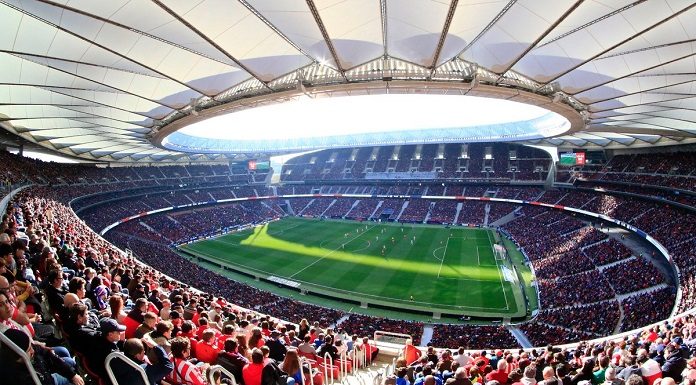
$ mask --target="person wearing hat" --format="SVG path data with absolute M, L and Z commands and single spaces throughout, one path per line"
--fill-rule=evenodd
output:
M 94 341 L 94 345 L 89 351 L 89 355 L 85 357 L 88 368 L 100 378 L 104 380 L 108 379 L 105 364 L 105 359 L 110 353 L 119 351 L 121 350 L 119 345 L 121 334 L 127 329 L 115 320 L 110 318 L 105 318 L 100 321 L 100 328 L 101 334 L 95 337 Z
M 41 383 L 45 385 L 63 385 L 71 383 L 77 385 L 84 385 L 84 380 L 66 363 L 49 349 L 45 348 L 40 345 L 32 343 L 30 338 L 25 332 L 15 329 L 9 329 L 5 331 L 4 335 L 20 349 L 26 352 L 30 359 L 33 367 Z M 34 384 L 33 380 L 21 358 L 16 353 L 9 349 L 2 349 L 0 352 L 0 378 L 11 379 L 12 384 L 17 385 Z
M 285 346 L 281 337 L 281 333 L 275 329 L 270 331 L 270 336 L 266 340 L 265 345 L 270 349 L 269 357 L 277 361 L 278 362 L 282 362 L 287 352 L 287 347 Z

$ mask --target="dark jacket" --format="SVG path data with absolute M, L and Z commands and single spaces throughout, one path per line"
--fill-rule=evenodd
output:
M 245 357 L 237 352 L 231 353 L 223 351 L 218 354 L 217 363 L 229 371 L 234 375 L 237 384 L 244 384 L 242 373 L 244 366 L 249 363 L 249 360 Z
M 288 375 L 280 369 L 276 361 L 269 358 L 262 371 L 261 385 L 277 385 L 286 384 Z
M 283 343 L 277 338 L 270 338 L 265 341 L 265 345 L 269 348 L 270 352 L 269 353 L 269 357 L 279 362 L 282 362 L 287 352 L 287 349 Z
M 156 364 L 148 364 L 137 360 L 136 357 L 124 356 L 137 364 L 144 369 L 149 382 L 152 385 L 157 384 L 171 372 L 174 368 L 174 364 L 168 358 L 166 353 L 163 348 L 159 346 L 154 346 L 153 351 L 156 357 Z M 119 384 L 140 385 L 145 385 L 142 380 L 140 373 L 125 363 L 117 359 L 111 360 L 111 367 L 116 378 Z
M 52 373 L 57 373 L 66 378 L 70 379 L 77 373 L 51 350 L 33 343 L 34 353 L 34 357 L 32 361 L 32 365 L 42 385 L 54 385 Z M 22 361 L 17 362 L 13 352 L 3 352 L 2 361 L 0 368 L 0 377 L 15 385 L 33 385 L 34 383 L 31 376 Z
M 641 376 L 641 370 L 640 366 L 636 365 L 632 366 L 629 366 L 620 371 L 617 375 L 617 378 L 621 379 L 625 381 L 632 375 L 635 374 L 639 376 Z
M 682 381 L 682 377 L 681 373 L 685 368 L 687 363 L 682 354 L 681 350 L 674 350 L 665 358 L 665 362 L 662 366 L 663 377 L 671 377 L 678 383 Z

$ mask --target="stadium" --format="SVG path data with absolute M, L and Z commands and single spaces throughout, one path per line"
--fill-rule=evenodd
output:
M 666 0 L 458 1 L 390 0 L 78 1 L 1 1 L 0 129 L 3 222 L 0 239 L 0 376 L 21 384 L 196 384 L 289 385 L 376 384 L 597 385 L 693 385 L 696 380 L 696 93 L 696 2 Z

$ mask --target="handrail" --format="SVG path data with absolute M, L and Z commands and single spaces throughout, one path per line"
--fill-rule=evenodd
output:
M 349 373 L 348 372 L 348 362 L 347 355 L 345 351 L 344 351 L 340 353 L 339 362 L 339 379 L 341 380 L 347 377 Z
M 331 356 L 327 351 L 324 355 L 323 360 L 323 365 L 325 381 L 324 384 L 327 385 L 332 385 L 335 381 L 333 370 L 333 360 Z M 329 378 L 329 372 L 330 374 L 330 381 L 328 380 Z
M 305 383 L 304 366 L 305 362 L 306 362 L 309 368 L 310 374 L 310 378 L 312 373 L 312 371 L 311 364 L 307 361 L 306 357 L 301 356 L 299 357 L 300 369 L 300 374 L 301 384 L 295 384 L 298 385 L 306 385 Z M 313 381 L 309 384 L 313 385 Z
M 222 366 L 220 365 L 214 365 L 209 368 L 207 375 L 207 379 L 209 384 L 214 384 L 216 383 L 214 379 L 214 374 L 218 372 L 222 372 L 224 374 L 228 377 L 229 377 L 233 385 L 237 385 L 236 380 L 233 374 L 228 370 Z
M 0 342 L 5 345 L 21 358 L 28 370 L 28 372 L 31 376 L 33 381 L 36 385 L 42 385 L 37 375 L 35 370 L 32 365 L 29 357 L 26 352 L 21 349 L 8 338 L 4 333 L 0 333 Z
M 109 378 L 112 384 L 117 385 L 119 384 L 118 380 L 116 379 L 110 364 L 112 360 L 117 358 L 128 365 L 132 368 L 136 370 L 141 376 L 145 385 L 151 385 L 148 379 L 144 369 L 139 365 L 135 363 L 127 357 L 121 352 L 113 352 L 106 356 L 105 363 L 106 370 Z

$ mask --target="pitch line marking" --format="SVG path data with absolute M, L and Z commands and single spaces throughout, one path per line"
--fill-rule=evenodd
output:
M 290 279 L 294 277 L 300 273 L 304 271 L 310 267 L 321 261 L 332 254 L 337 251 L 342 247 L 340 246 L 330 251 L 326 254 L 312 263 L 298 271 L 288 277 Z M 375 225 L 360 233 L 343 244 L 347 244 L 361 237 L 372 229 L 378 225 Z
M 449 241 L 450 238 L 448 236 L 446 243 L 444 247 L 443 257 L 442 257 L 438 272 L 437 278 L 440 278 L 440 276 L 444 261 L 446 257 L 446 254 Z
M 439 261 L 443 261 L 442 260 L 444 257 L 444 252 L 443 254 L 443 258 L 440 258 L 436 256 L 436 252 L 442 249 L 445 249 L 445 246 L 442 246 L 435 249 L 434 249 L 432 253 L 434 258 Z

